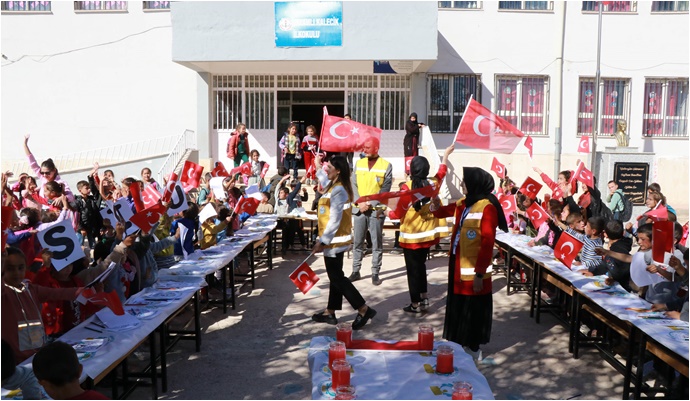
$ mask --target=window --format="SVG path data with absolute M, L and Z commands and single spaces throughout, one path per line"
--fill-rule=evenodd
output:
M 476 100 L 481 102 L 481 84 L 479 75 L 429 75 L 428 86 L 429 109 L 427 114 L 428 118 L 427 124 L 432 132 L 455 132 L 459 125 L 470 97 L 471 95 Z
M 393 75 L 380 75 L 380 115 L 378 123 L 378 127 L 384 130 L 405 130 L 404 125 L 409 115 L 410 101 L 410 81 L 409 76 Z
M 690 1 L 652 1 L 652 7 L 651 12 L 688 12 L 689 6 Z
M 553 1 L 499 1 L 499 10 L 553 10 Z
M 3 1 L 0 3 L 2 11 L 31 12 L 47 12 L 51 11 L 51 1 Z
M 602 78 L 599 90 L 599 95 L 600 127 L 598 135 L 610 136 L 614 134 L 617 120 L 622 119 L 627 119 L 629 104 L 629 79 L 616 79 Z M 578 136 L 583 135 L 593 135 L 594 103 L 594 90 L 595 80 L 592 78 L 581 78 L 580 82 L 579 99 L 578 128 Z
M 74 1 L 74 9 L 78 11 L 106 11 L 110 10 L 121 11 L 126 11 L 128 3 L 127 1 Z
M 146 10 L 170 10 L 170 1 L 143 1 L 143 9 Z
M 647 79 L 645 83 L 643 118 L 643 136 L 650 137 L 688 137 L 688 107 L 687 103 L 688 91 L 688 79 Z
M 603 5 L 602 12 L 637 12 L 637 1 L 610 1 L 606 2 L 592 1 L 582 1 L 582 11 L 597 12 L 599 11 L 599 4 L 602 3 Z
M 548 103 L 548 77 L 536 76 L 498 76 L 496 83 L 496 114 L 511 123 L 525 134 L 532 135 L 547 135 L 547 117 L 546 106 Z
M 445 9 L 481 9 L 481 1 L 438 1 L 438 8 Z

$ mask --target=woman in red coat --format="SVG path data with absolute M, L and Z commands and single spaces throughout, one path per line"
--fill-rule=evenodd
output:
M 497 225 L 502 231 L 507 231 L 506 219 L 497 198 L 492 194 L 495 184 L 492 176 L 483 169 L 471 167 L 464 167 L 461 188 L 466 197 L 455 204 L 441 206 L 438 198 L 434 199 L 430 210 L 438 218 L 455 216 L 455 223 L 452 236 L 449 269 L 449 286 L 443 337 L 464 346 L 467 352 L 477 360 L 481 359 L 480 344 L 489 343 L 492 323 L 492 290 L 491 263 Z

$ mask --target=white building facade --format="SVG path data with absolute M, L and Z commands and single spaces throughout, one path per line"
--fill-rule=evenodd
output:
M 328 2 L 303 4 L 272 2 L 2 2 L 2 156 L 4 161 L 19 158 L 22 134 L 32 133 L 32 149 L 39 159 L 56 154 L 105 146 L 116 141 L 133 143 L 143 137 L 181 134 L 186 128 L 196 130 L 200 161 L 208 166 L 217 160 L 233 165 L 225 156 L 228 137 L 237 122 L 245 122 L 251 134 L 250 143 L 274 167 L 280 163 L 277 142 L 290 120 L 320 128 L 323 105 L 334 115 L 351 114 L 355 120 L 384 129 L 381 154 L 394 163 L 395 177 L 402 178 L 404 122 L 413 110 L 431 128 L 437 148 L 442 149 L 452 141 L 470 95 L 535 139 L 532 162 L 521 145 L 512 155 L 496 155 L 514 177 L 534 176 L 533 165 L 553 175 L 559 170 L 575 168 L 576 160 L 588 157 L 576 151 L 581 135 L 591 135 L 597 50 L 598 2 L 512 1 Z M 631 147 L 655 154 L 651 175 L 676 208 L 688 210 L 688 1 L 655 2 L 625 1 L 606 4 L 602 20 L 600 105 L 601 126 L 596 149 L 614 146 L 615 121 L 626 119 Z M 293 24 L 322 24 L 303 36 L 339 35 L 337 42 L 302 44 L 281 42 L 290 12 L 295 13 Z M 490 168 L 493 153 L 460 148 L 452 155 L 451 192 L 458 183 L 462 165 Z M 297 13 L 325 5 L 337 9 L 338 18 L 305 20 Z M 610 177 L 598 177 L 604 184 Z

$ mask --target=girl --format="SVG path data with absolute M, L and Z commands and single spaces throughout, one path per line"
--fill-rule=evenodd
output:
M 297 136 L 297 124 L 293 123 L 290 123 L 287 129 L 280 141 L 279 146 L 282 151 L 282 160 L 286 169 L 288 170 L 292 169 L 294 179 L 296 180 L 298 176 L 298 169 L 297 165 L 301 144 L 299 136 Z
M 302 141 L 302 146 L 304 158 L 304 167 L 307 173 L 307 185 L 312 185 L 316 183 L 316 175 L 314 161 L 314 155 L 317 150 L 319 140 L 314 126 L 312 124 L 306 128 L 306 134 Z
M 252 173 L 247 182 L 247 185 L 259 184 L 258 185 L 259 188 L 263 188 L 265 185 L 264 179 L 261 175 L 262 170 L 266 162 L 259 160 L 261 154 L 255 149 L 251 151 L 251 167 Z
M 226 148 L 226 153 L 228 158 L 234 160 L 234 167 L 237 167 L 249 160 L 249 152 L 250 150 L 248 138 L 248 133 L 246 130 L 246 125 L 243 123 L 238 123 L 234 132 L 232 132 Z
M 188 209 L 181 213 L 183 217 L 172 222 L 172 223 L 169 235 L 175 235 L 179 227 L 180 231 L 180 240 L 175 242 L 174 249 L 174 255 L 184 258 L 195 251 L 195 234 L 198 228 L 198 220 L 199 208 L 194 202 L 188 202 Z M 182 227 L 186 228 L 186 233 L 182 233 Z
M 161 187 L 155 180 L 152 176 L 152 173 L 149 167 L 144 167 L 141 171 L 142 182 L 146 185 L 150 185 L 154 187 L 158 192 L 162 193 L 164 191 Z
M 539 174 L 543 182 L 553 191 L 560 188 L 562 192 L 566 192 L 566 188 L 568 194 L 575 194 L 577 191 L 577 186 L 570 183 L 570 180 L 572 172 L 568 170 L 561 171 L 558 176 L 557 182 L 554 182 L 549 176 L 544 173 L 537 167 L 533 167 L 533 170 Z M 554 192 L 551 196 L 556 199 L 561 199 L 565 196 Z

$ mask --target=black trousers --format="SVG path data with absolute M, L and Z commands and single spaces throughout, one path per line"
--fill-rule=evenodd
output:
M 354 285 L 345 275 L 343 271 L 343 260 L 345 252 L 340 252 L 334 257 L 324 257 L 327 274 L 330 282 L 329 291 L 329 295 L 327 309 L 332 310 L 342 310 L 342 301 L 344 296 L 351 306 L 356 310 L 364 306 L 366 302 Z
M 411 302 L 418 303 L 422 300 L 420 293 L 427 293 L 426 260 L 429 253 L 429 248 L 411 249 L 403 248 L 403 252 L 406 266 L 408 286 L 410 295 Z

